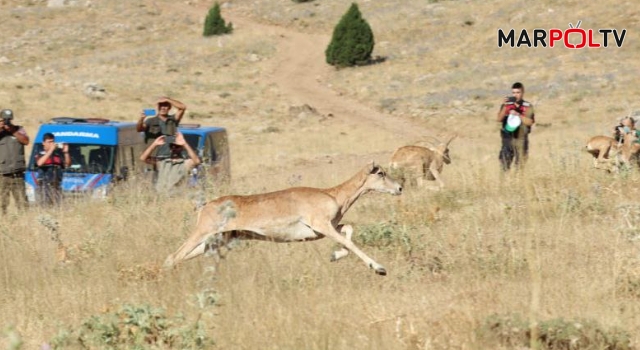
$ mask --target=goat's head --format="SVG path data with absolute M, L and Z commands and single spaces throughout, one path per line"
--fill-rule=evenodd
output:
M 625 126 L 620 128 L 620 131 L 622 139 L 621 140 L 619 146 L 624 149 L 624 148 L 631 149 L 634 143 L 637 143 L 638 139 L 637 133 L 635 129 L 631 128 Z
M 624 133 L 625 131 L 624 138 L 624 143 L 627 144 L 631 145 L 635 142 L 639 140 L 638 139 L 637 133 L 635 129 L 630 129 L 626 127 L 625 126 Z
M 631 158 L 637 155 L 640 150 L 640 145 L 638 142 L 638 137 L 635 129 L 630 128 L 626 126 L 622 129 L 623 133 L 623 142 L 620 148 L 621 153 L 623 162 L 628 163 Z
M 367 190 L 371 190 L 379 192 L 388 193 L 395 195 L 400 195 L 402 192 L 402 187 L 400 183 L 388 176 L 385 170 L 379 165 L 374 162 L 370 162 L 366 168 L 366 178 L 364 186 Z
M 449 152 L 449 145 L 457 136 L 457 134 L 453 134 L 445 143 L 436 138 L 432 136 L 428 136 L 426 140 L 421 140 L 415 144 L 423 146 L 427 148 L 439 155 L 442 156 L 442 161 L 446 164 L 450 164 L 451 160 Z

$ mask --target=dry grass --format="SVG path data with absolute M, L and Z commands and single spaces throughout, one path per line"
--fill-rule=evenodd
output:
M 89 317 L 122 305 L 146 303 L 185 315 L 188 322 L 201 318 L 219 349 L 492 349 L 475 331 L 490 314 L 518 313 L 534 320 L 584 318 L 628 330 L 635 345 L 640 344 L 640 295 L 638 171 L 612 176 L 591 169 L 591 158 L 581 150 L 589 136 L 606 132 L 616 118 L 640 108 L 635 81 L 640 47 L 631 38 L 640 18 L 632 3 L 616 4 L 546 1 L 535 2 L 461 1 L 426 2 L 370 1 L 358 5 L 376 33 L 376 54 L 389 58 L 384 64 L 337 71 L 327 70 L 316 79 L 345 98 L 344 105 L 365 104 L 398 124 L 407 118 L 439 134 L 460 126 L 464 131 L 451 147 L 452 164 L 442 170 L 447 187 L 442 193 L 410 191 L 398 198 L 375 194 L 363 197 L 344 220 L 354 225 L 358 243 L 390 272 L 386 278 L 376 276 L 354 257 L 330 264 L 331 241 L 291 244 L 246 243 L 236 247 L 211 275 L 212 258 L 195 259 L 168 273 L 158 268 L 165 257 L 182 243 L 193 226 L 193 203 L 189 195 L 171 200 L 155 197 L 133 183 L 108 202 L 73 202 L 61 211 L 9 213 L 0 230 L 0 331 L 13 326 L 29 350 L 53 338 L 62 327 L 76 326 Z M 200 35 L 206 2 L 137 1 L 92 1 L 92 7 L 45 8 L 43 1 L 0 1 L 0 54 L 10 62 L 0 64 L 0 108 L 13 107 L 17 120 L 34 136 L 39 122 L 60 115 L 90 115 L 131 121 L 159 95 L 170 95 L 189 105 L 187 120 L 226 126 L 230 133 L 233 185 L 222 193 L 256 193 L 297 185 L 328 187 L 346 179 L 371 158 L 385 164 L 395 148 L 412 141 L 415 134 L 372 124 L 360 114 L 301 119 L 289 112 L 300 101 L 274 77 L 282 34 L 299 31 L 327 38 L 347 6 L 336 0 L 305 3 L 235 0 L 226 11 L 240 20 L 277 24 L 280 31 L 254 32 L 248 22 L 239 22 L 234 35 L 207 40 Z M 538 127 L 531 136 L 532 153 L 525 173 L 502 176 L 497 159 L 499 140 L 494 115 L 501 97 L 516 79 L 525 82 L 528 98 L 537 104 L 538 122 L 552 127 Z M 561 49 L 496 49 L 496 28 L 560 28 L 579 19 L 585 28 L 627 28 L 628 36 L 622 49 L 572 51 Z M 66 263 L 56 262 L 57 245 L 41 222 L 47 216 L 58 221 L 60 238 L 68 248 Z M 93 101 L 82 94 L 83 84 L 91 82 L 105 86 L 107 98 Z M 215 306 L 204 306 L 197 301 L 210 289 L 219 293 Z M 7 345 L 11 337 L 0 335 L 0 346 Z

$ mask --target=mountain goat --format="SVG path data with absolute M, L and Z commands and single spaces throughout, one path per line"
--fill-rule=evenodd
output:
M 219 250 L 235 240 L 259 240 L 273 242 L 301 242 L 317 240 L 326 237 L 333 239 L 344 247 L 332 254 L 332 260 L 337 261 L 352 252 L 379 275 L 386 275 L 386 269 L 367 255 L 352 242 L 353 226 L 340 224 L 343 217 L 360 196 L 369 192 L 377 192 L 398 195 L 402 194 L 402 186 L 387 175 L 383 168 L 371 162 L 348 180 L 336 186 L 325 189 L 305 187 L 295 187 L 268 193 L 248 195 L 232 195 L 220 197 L 205 204 L 198 214 L 196 227 L 191 236 L 172 254 L 167 257 L 165 266 L 170 267 L 183 261 L 197 257 L 209 251 L 220 257 Z
M 440 176 L 442 172 L 444 164 L 450 164 L 449 145 L 457 135 L 453 134 L 446 142 L 437 141 L 436 145 L 431 143 L 426 147 L 411 145 L 400 147 L 392 155 L 389 168 L 403 183 L 407 181 L 411 183 L 416 182 L 419 187 L 423 187 L 425 180 L 436 181 L 439 189 L 444 188 L 444 183 Z
M 586 144 L 586 149 L 594 158 L 594 168 L 603 169 L 612 172 L 617 172 L 621 165 L 629 166 L 631 159 L 637 156 L 640 149 L 640 144 L 637 143 L 638 137 L 635 130 L 631 129 L 622 134 L 623 138 L 621 143 L 610 137 L 601 135 L 592 137 Z

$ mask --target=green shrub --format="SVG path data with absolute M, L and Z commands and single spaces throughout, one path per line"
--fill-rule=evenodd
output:
M 392 223 L 382 222 L 384 223 L 369 224 L 358 228 L 358 235 L 354 236 L 354 241 L 360 246 L 371 246 L 379 248 L 390 246 L 395 241 L 394 232 L 398 227 Z
M 233 32 L 233 27 L 232 23 L 226 24 L 220 13 L 220 5 L 216 2 L 214 6 L 210 9 L 205 21 L 204 25 L 203 36 L 209 36 L 227 34 Z
M 11 325 L 5 329 L 3 333 L 0 337 L 0 344 L 4 344 L 8 350 L 17 350 L 21 349 L 24 343 L 21 334 L 17 331 L 13 325 Z
M 164 314 L 164 310 L 146 305 L 139 306 L 129 305 L 124 305 L 117 312 L 94 315 L 82 323 L 78 329 L 72 330 L 63 329 L 49 342 L 54 349 L 63 349 L 75 346 L 93 349 L 149 348 L 204 349 L 213 344 L 212 340 L 207 338 L 204 327 L 199 320 L 193 323 L 188 323 L 181 317 L 170 319 Z
M 334 29 L 332 39 L 325 52 L 326 60 L 328 64 L 340 67 L 354 66 L 367 63 L 371 58 L 374 46 L 374 38 L 373 33 L 368 23 L 363 19 L 356 3 L 352 3 L 352 5 Z
M 594 321 L 588 320 L 566 320 L 559 318 L 537 323 L 537 336 L 534 340 L 539 349 L 564 349 L 569 350 L 574 349 L 591 350 L 629 350 L 633 349 L 629 334 L 621 329 L 604 329 Z M 519 315 L 506 315 L 502 316 L 494 314 L 487 318 L 479 330 L 480 339 L 497 342 L 504 346 L 515 347 L 526 347 L 531 345 L 532 332 L 528 322 L 524 321 Z
M 408 228 L 394 221 L 393 221 L 365 225 L 354 228 L 357 233 L 353 238 L 353 241 L 360 246 L 367 246 L 379 248 L 400 248 L 409 253 L 413 250 L 413 245 L 408 230 Z

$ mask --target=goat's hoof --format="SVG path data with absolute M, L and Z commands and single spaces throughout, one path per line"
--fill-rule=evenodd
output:
M 330 262 L 336 262 L 338 259 L 335 252 L 331 254 Z
M 385 268 L 379 265 L 378 266 L 374 266 L 372 263 L 370 266 L 370 268 L 374 269 L 375 273 L 382 276 L 386 276 L 387 273 Z
M 175 268 L 175 265 L 173 261 L 172 260 L 168 260 L 164 262 L 163 267 L 164 270 L 169 270 Z

